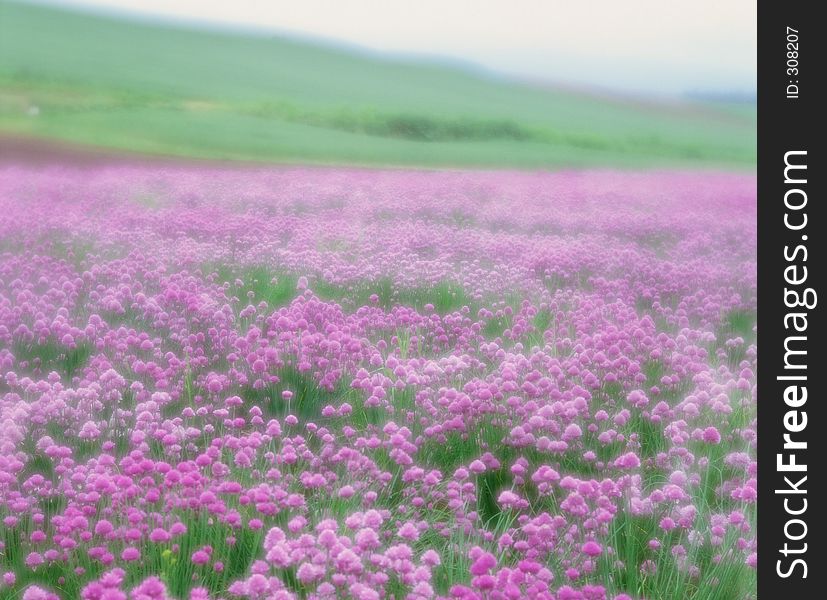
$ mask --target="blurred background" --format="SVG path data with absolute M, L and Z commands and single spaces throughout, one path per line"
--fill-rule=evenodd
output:
M 31 2 L 0 0 L 0 151 L 6 159 L 38 161 L 52 156 L 69 160 L 147 156 L 251 162 L 343 164 L 388 166 L 557 168 L 587 166 L 632 167 L 696 167 L 754 169 L 756 148 L 755 4 L 747 0 L 625 0 L 406 1 L 114 0 Z

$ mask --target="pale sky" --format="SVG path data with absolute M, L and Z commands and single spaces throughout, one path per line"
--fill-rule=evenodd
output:
M 374 50 L 417 55 L 431 55 L 472 62 L 495 71 L 520 77 L 630 92 L 673 94 L 685 92 L 754 93 L 756 84 L 756 0 L 291 0 L 44 0 L 49 4 L 92 7 L 181 20 L 309 35 L 356 44 Z

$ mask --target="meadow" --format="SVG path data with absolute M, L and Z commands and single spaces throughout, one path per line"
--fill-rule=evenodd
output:
M 305 167 L 257 169 L 115 166 L 93 168 L 4 166 L 0 179 L 0 599 L 349 599 L 744 600 L 756 596 L 756 216 L 754 175 L 716 171 L 440 171 Z M 429 135 L 458 135 L 452 126 L 436 124 Z
M 419 58 L 383 56 L 360 49 L 286 36 L 247 31 L 230 32 L 97 15 L 0 0 L 0 132 L 158 155 L 267 162 L 417 166 L 453 166 L 539 168 L 576 166 L 729 168 L 754 170 L 756 139 L 754 103 L 627 98 L 511 80 L 475 68 Z

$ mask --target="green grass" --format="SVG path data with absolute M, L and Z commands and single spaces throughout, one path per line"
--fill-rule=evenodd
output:
M 719 342 L 725 342 L 728 338 L 735 337 L 740 337 L 744 340 L 746 344 L 755 343 L 756 335 L 753 329 L 757 320 L 756 310 L 752 309 L 750 310 L 733 310 L 724 315 L 716 337 L 719 339 Z
M 621 511 L 612 522 L 608 539 L 616 553 L 615 558 L 607 555 L 601 559 L 601 568 L 608 588 L 653 600 L 669 600 L 676 598 L 691 600 L 742 600 L 750 597 L 749 592 L 755 589 L 755 572 L 744 565 L 726 559 L 716 566 L 712 561 L 713 551 L 711 546 L 687 544 L 680 530 L 674 530 L 665 537 L 658 525 L 658 517 L 650 515 L 633 515 Z M 692 578 L 682 569 L 669 551 L 670 546 L 681 542 L 687 547 L 689 563 L 699 565 L 703 574 L 701 579 Z M 640 567 L 647 560 L 653 561 L 657 567 L 655 573 L 642 573 Z M 658 550 L 649 549 L 648 542 L 652 539 L 659 539 L 664 545 Z M 726 539 L 724 547 L 715 550 L 719 552 L 734 546 L 734 539 Z M 610 562 L 616 559 L 623 562 L 623 568 L 617 568 Z M 703 511 L 697 519 L 705 519 L 707 514 Z M 717 586 L 711 583 L 718 578 Z
M 371 53 L 273 36 L 217 32 L 118 19 L 0 0 L 0 132 L 53 138 L 139 152 L 194 157 L 263 161 L 438 166 L 450 165 L 536 167 L 607 165 L 628 167 L 685 165 L 753 167 L 755 159 L 755 108 L 685 102 L 645 103 L 514 83 L 438 64 L 385 60 Z M 40 110 L 35 117 L 28 113 L 33 105 Z
M 208 273 L 216 273 L 218 282 L 230 284 L 229 295 L 239 299 L 241 309 L 252 303 L 256 305 L 264 300 L 270 309 L 276 309 L 287 305 L 298 295 L 297 288 L 297 276 L 286 272 L 277 272 L 264 266 L 254 266 L 246 268 L 239 268 L 226 265 L 220 265 L 214 269 L 208 266 L 204 269 Z M 241 285 L 236 284 L 237 279 L 241 281 Z
M 47 374 L 52 371 L 56 371 L 70 381 L 86 364 L 92 353 L 92 349 L 90 345 L 83 343 L 79 344 L 74 348 L 68 348 L 52 340 L 50 340 L 43 344 L 27 344 L 20 342 L 14 344 L 13 349 L 14 355 L 18 360 L 27 362 L 30 369 L 38 368 L 43 375 Z
M 424 283 L 413 287 L 404 287 L 396 284 L 388 277 L 380 277 L 373 281 L 366 281 L 350 285 L 330 284 L 321 279 L 311 279 L 308 288 L 322 300 L 337 302 L 349 308 L 371 305 L 371 295 L 377 295 L 377 305 L 389 311 L 395 306 L 412 307 L 422 311 L 426 304 L 432 304 L 436 313 L 443 314 L 452 313 L 466 306 L 472 307 L 476 306 L 463 287 L 454 282 L 442 280 L 428 285 Z M 265 301 L 270 309 L 276 309 L 287 305 L 301 293 L 297 289 L 298 276 L 283 270 L 260 266 L 237 268 L 225 265 L 205 265 L 204 271 L 216 275 L 216 282 L 230 284 L 228 295 L 239 299 L 239 308 Z M 406 338 L 410 337 L 409 332 L 400 332 Z M 241 281 L 240 285 L 235 284 L 237 280 Z
M 291 366 L 286 366 L 278 370 L 279 383 L 271 384 L 261 389 L 255 389 L 251 386 L 246 388 L 242 392 L 242 398 L 251 405 L 258 405 L 268 418 L 282 418 L 290 414 L 305 421 L 319 415 L 323 406 L 330 404 L 338 404 L 338 400 L 348 391 L 344 389 L 329 391 L 320 387 L 309 373 L 303 373 Z M 282 392 L 286 390 L 290 390 L 295 395 L 288 401 L 283 399 Z

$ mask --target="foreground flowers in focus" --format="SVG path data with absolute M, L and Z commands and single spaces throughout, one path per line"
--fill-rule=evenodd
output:
M 35 171 L 8 168 L 0 172 L 0 502 L 0 598 L 158 599 L 163 598 L 442 598 L 594 600 L 677 598 L 740 600 L 754 596 L 756 476 L 755 194 L 753 177 L 707 173 L 441 173 L 346 170 L 227 171 L 175 168 L 160 173 L 137 168 Z

